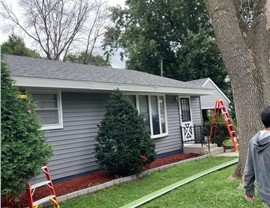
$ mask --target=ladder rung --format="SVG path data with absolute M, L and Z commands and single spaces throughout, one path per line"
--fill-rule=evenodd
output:
M 239 142 L 237 141 L 238 139 L 239 138 L 235 137 L 232 139 L 236 142 Z
M 52 183 L 48 180 L 46 181 L 44 181 L 31 185 L 30 188 L 33 189 L 40 187 L 41 187 L 50 183 Z
M 50 195 L 50 196 L 45 197 L 38 200 L 34 202 L 33 203 L 34 206 L 37 206 L 38 205 L 49 201 L 55 197 L 54 195 Z

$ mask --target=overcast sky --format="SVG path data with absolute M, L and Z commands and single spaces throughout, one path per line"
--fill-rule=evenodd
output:
M 113 68 L 125 68 L 125 64 L 124 62 L 120 60 L 120 56 L 119 53 L 121 51 L 116 52 L 114 56 L 110 58 L 112 59 L 110 61 Z M 120 5 L 123 6 L 125 5 L 125 1 L 127 0 L 108 0 L 108 4 L 112 6 Z
M 113 68 L 125 68 L 125 64 L 120 59 L 119 53 L 120 51 L 116 52 L 115 53 L 115 54 L 111 59 L 110 61 Z M 10 35 L 11 31 L 7 32 L 6 33 L 3 29 L 3 20 L 1 16 L 1 30 L 0 39 L 0 43 L 2 43 L 8 39 L 8 35 Z M 114 6 L 119 5 L 124 6 L 125 2 L 125 0 L 107 0 L 109 6 Z M 24 40 L 27 46 L 27 47 L 31 48 L 31 44 L 28 40 L 27 42 L 27 36 L 23 35 Z M 15 0 L 10 0 L 11 4 L 15 6 L 13 6 L 15 12 L 19 10 L 17 9 L 15 3 L 16 5 Z M 96 48 L 96 53 L 98 53 L 101 55 L 104 53 L 99 45 L 97 49 Z

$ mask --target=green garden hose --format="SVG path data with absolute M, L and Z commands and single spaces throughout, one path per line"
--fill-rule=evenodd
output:
M 201 172 L 192 176 L 177 182 L 164 188 L 158 190 L 147 195 L 129 203 L 119 208 L 135 208 L 150 201 L 167 193 L 175 189 L 193 181 L 199 178 L 216 171 L 219 170 L 226 168 L 229 166 L 236 164 L 238 162 L 238 158 L 233 160 L 222 164 L 217 166 Z

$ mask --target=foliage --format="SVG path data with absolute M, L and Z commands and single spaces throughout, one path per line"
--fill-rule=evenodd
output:
M 67 56 L 67 61 L 73 63 L 77 63 L 93 65 L 100 66 L 109 67 L 111 66 L 109 62 L 102 57 L 103 56 L 97 55 L 96 56 L 94 55 L 87 54 L 84 52 L 82 52 L 78 54 L 71 54 Z
M 18 197 L 25 191 L 25 187 L 27 180 L 39 174 L 42 165 L 47 162 L 52 154 L 52 147 L 44 143 L 43 133 L 40 129 L 39 121 L 32 101 L 28 94 L 28 99 L 19 98 L 20 93 L 18 89 L 13 85 L 13 81 L 11 79 L 6 65 L 1 62 L 1 119 L 2 124 L 1 127 L 1 143 L 2 147 L 1 158 L 1 193 L 3 197 L 13 199 Z
M 119 90 L 115 90 L 111 96 L 107 106 L 105 116 L 98 128 L 97 145 L 95 149 L 97 158 L 100 166 L 111 174 L 128 175 L 141 172 L 143 167 L 151 163 L 155 158 L 155 146 L 148 132 L 146 131 L 144 121 L 132 104 L 128 98 L 124 96 Z
M 14 34 L 13 34 L 9 36 L 8 41 L 4 42 L 1 46 L 1 53 L 4 54 L 16 55 L 23 56 L 38 58 L 40 58 L 40 55 L 34 50 L 32 50 L 26 47 L 24 42 L 22 38 Z
M 219 146 L 223 146 L 223 142 L 226 140 L 230 139 L 230 136 L 225 122 L 222 116 L 220 116 L 219 119 L 218 124 L 217 122 L 218 127 L 217 131 L 216 138 L 213 139 L 215 140 L 210 142 L 215 143 Z M 205 132 L 205 135 L 208 136 L 210 135 L 211 124 L 212 122 L 212 116 L 211 118 L 210 116 L 209 121 L 205 121 L 203 124 Z M 232 122 L 234 126 L 235 130 L 236 128 L 234 122 Z
M 224 140 L 223 143 L 222 147 L 223 146 L 228 146 L 233 147 L 234 146 L 232 140 L 228 139 L 229 140 Z
M 227 87 L 223 79 L 227 76 L 220 53 L 215 40 L 212 27 L 202 0 L 188 1 L 180 1 L 176 0 L 168 1 L 163 0 L 157 1 L 144 1 L 126 1 L 127 8 L 115 7 L 111 9 L 112 14 L 111 16 L 115 25 L 107 29 L 104 41 L 104 48 L 108 57 L 116 49 L 123 48 L 125 53 L 121 56 L 127 56 L 126 64 L 128 68 L 143 71 L 157 75 L 161 74 L 161 66 L 163 61 L 163 69 L 165 77 L 186 81 L 202 78 L 209 77 L 223 90 Z

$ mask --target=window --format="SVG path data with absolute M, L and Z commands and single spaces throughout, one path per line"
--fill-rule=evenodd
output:
M 32 96 L 33 99 L 36 104 L 36 110 L 38 115 L 39 115 L 42 126 L 42 130 L 52 129 L 63 128 L 62 114 L 61 95 L 60 93 L 46 93 L 34 92 L 33 91 Z
M 142 116 L 145 124 L 146 130 L 151 134 L 150 118 L 149 113 L 149 109 L 148 96 L 144 95 L 139 95 L 138 98 L 138 106 L 140 115 Z
M 180 98 L 181 109 L 182 119 L 183 122 L 190 121 L 191 121 L 190 106 L 189 102 L 189 98 Z
M 166 113 L 165 96 L 161 95 L 130 95 L 128 96 L 133 104 L 138 110 L 144 121 L 146 129 L 150 134 L 152 138 L 155 138 L 165 136 L 168 134 L 167 127 L 167 117 Z
M 166 118 L 165 107 L 165 103 L 164 98 L 163 96 L 159 96 L 159 100 L 160 112 L 160 117 L 161 127 L 162 133 L 166 133 L 167 132 L 166 127 Z

